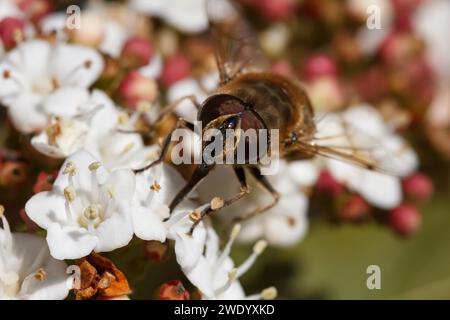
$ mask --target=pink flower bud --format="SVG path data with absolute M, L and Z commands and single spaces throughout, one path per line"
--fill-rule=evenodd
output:
M 160 262 L 165 261 L 168 256 L 167 254 L 168 248 L 168 247 L 167 243 L 162 243 L 159 241 L 145 241 L 144 244 L 144 253 L 146 257 L 150 260 L 157 262 Z
M 164 86 L 168 87 L 179 80 L 188 77 L 191 72 L 191 66 L 190 62 L 186 56 L 182 55 L 177 55 L 172 57 L 171 57 L 165 62 L 162 73 L 161 78 L 161 82 Z
M 421 225 L 422 217 L 419 211 L 414 207 L 410 205 L 406 204 L 402 204 L 394 209 L 389 213 L 389 224 L 392 229 L 399 234 L 405 236 L 410 235 L 416 232 Z
M 317 191 L 327 193 L 333 195 L 337 195 L 343 192 L 344 190 L 344 186 L 333 177 L 331 173 L 327 170 L 322 170 L 319 175 L 316 185 Z
M 22 19 L 13 17 L 7 17 L 0 21 L 0 38 L 5 48 L 9 49 L 15 46 L 18 42 L 22 40 L 24 31 L 25 23 Z
M 51 0 L 18 0 L 17 3 L 20 9 L 25 12 L 32 22 L 36 23 L 40 21 L 44 17 L 53 11 L 53 5 Z
M 292 77 L 294 75 L 294 71 L 292 66 L 290 62 L 287 60 L 280 60 L 272 64 L 271 69 L 274 73 L 284 76 Z
M 323 55 L 315 55 L 306 60 L 301 71 L 302 75 L 309 81 L 311 81 L 319 77 L 325 76 L 329 76 L 336 77 L 339 73 L 337 65 L 335 60 L 329 56 Z
M 125 43 L 122 49 L 121 56 L 121 60 L 124 65 L 129 68 L 138 68 L 147 65 L 150 61 L 154 53 L 154 49 L 151 43 L 147 39 L 135 36 L 128 39 Z
M 57 176 L 58 172 L 57 171 L 50 173 L 46 173 L 48 172 L 41 171 L 38 176 L 36 182 L 33 187 L 33 193 L 37 193 L 45 191 L 50 191 Z
M 139 105 L 144 103 L 149 104 L 153 103 L 157 97 L 157 93 L 158 94 L 156 81 L 148 78 L 142 75 L 137 71 L 130 71 L 122 80 L 119 86 L 118 91 L 119 97 L 122 102 L 125 106 L 134 110 L 139 110 Z
M 190 296 L 189 293 L 184 287 L 181 281 L 179 280 L 171 280 L 161 285 L 159 292 L 159 299 L 164 300 L 189 300 Z
M 270 21 L 275 21 L 284 20 L 290 17 L 295 11 L 297 7 L 295 1 L 291 0 L 257 0 L 253 2 L 253 5 L 259 12 L 264 18 Z
M 38 230 L 39 228 L 39 226 L 30 219 L 26 213 L 25 209 L 21 209 L 19 212 L 19 215 L 22 220 L 25 224 L 28 231 L 29 232 L 34 232 Z
M 433 183 L 429 176 L 423 174 L 417 173 L 404 179 L 402 183 L 404 192 L 405 192 L 406 196 L 413 200 L 424 202 L 428 200 L 432 195 L 434 190 Z
M 366 201 L 362 197 L 358 195 L 352 195 L 349 199 L 348 198 L 341 207 L 338 212 L 339 217 L 346 220 L 353 221 L 360 220 L 369 214 L 370 208 Z

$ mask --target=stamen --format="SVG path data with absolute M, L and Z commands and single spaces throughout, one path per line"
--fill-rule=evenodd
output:
M 4 206 L 2 205 L 0 205 L 0 218 L 2 222 L 5 236 L 5 244 L 4 244 L 7 248 L 11 248 L 13 240 L 12 237 L 12 235 L 9 224 L 4 214 L 5 210 Z
M 119 114 L 118 120 L 119 124 L 123 125 L 127 123 L 129 121 L 129 117 L 127 113 L 123 112 Z
M 69 186 L 64 189 L 64 195 L 66 199 L 69 203 L 74 201 L 76 197 L 76 192 L 74 188 L 71 186 Z
M 128 143 L 120 153 L 122 155 L 127 153 L 133 148 L 135 144 L 133 143 L 129 143 L 129 145 Z
M 74 162 L 68 161 L 65 168 L 63 172 L 63 174 L 69 174 L 71 176 L 75 176 L 77 171 L 76 168 L 76 166 L 72 163 Z
M 194 222 L 198 221 L 201 217 L 200 213 L 198 211 L 194 211 L 190 213 L 189 216 L 190 220 L 193 222 Z
M 35 274 L 34 276 L 36 280 L 41 281 L 43 281 L 46 277 L 46 273 L 44 269 L 40 268 Z
M 106 190 L 108 194 L 111 199 L 115 197 L 115 191 L 112 185 L 108 185 L 106 188 Z
M 267 241 L 264 240 L 260 240 L 254 245 L 252 254 L 238 267 L 238 277 L 240 277 L 248 271 L 252 266 L 255 262 L 258 256 L 264 251 L 267 246 Z
M 224 199 L 220 197 L 215 197 L 211 200 L 210 205 L 212 210 L 217 210 L 223 207 L 224 205 Z
M 100 205 L 93 204 L 93 205 L 88 206 L 85 210 L 83 214 L 88 220 L 94 220 L 99 218 L 101 209 Z
M 88 166 L 88 167 L 90 171 L 94 171 L 98 169 L 101 165 L 101 163 L 99 162 L 94 162 L 92 163 Z
M 161 185 L 156 181 L 151 185 L 150 189 L 156 192 L 159 192 L 161 189 Z
M 254 246 L 253 248 L 253 252 L 258 255 L 259 255 L 266 249 L 267 245 L 267 241 L 263 240 L 259 240 Z
M 258 294 L 254 294 L 247 297 L 246 300 L 272 300 L 276 298 L 278 294 L 277 289 L 274 287 L 270 287 L 263 290 Z
M 236 224 L 233 228 L 231 232 L 230 237 L 228 241 L 218 259 L 215 264 L 214 268 L 217 269 L 222 265 L 225 260 L 230 254 L 232 246 L 239 233 L 241 229 L 241 225 L 240 224 Z
M 218 296 L 222 294 L 228 290 L 236 279 L 237 277 L 237 271 L 234 267 L 228 274 L 228 279 L 226 283 L 221 287 L 214 291 L 215 296 Z
M 270 287 L 263 290 L 262 289 L 261 296 L 263 300 L 272 300 L 276 298 L 278 294 L 277 289 L 274 287 Z

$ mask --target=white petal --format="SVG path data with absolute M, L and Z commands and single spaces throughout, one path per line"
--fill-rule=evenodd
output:
M 58 190 L 62 193 L 65 188 L 70 185 L 69 180 L 69 174 L 63 174 L 68 162 L 70 162 L 74 164 L 76 168 L 76 174 L 71 178 L 73 182 L 73 186 L 76 190 L 79 189 L 85 192 L 89 192 L 92 188 L 92 175 L 95 173 L 90 171 L 88 166 L 95 162 L 99 161 L 95 158 L 88 152 L 84 150 L 80 150 L 66 159 L 66 160 L 62 166 L 58 175 L 53 185 L 54 189 Z M 99 183 L 104 183 L 108 175 L 107 170 L 101 165 L 95 172 L 97 176 Z
M 82 88 L 70 87 L 63 87 L 56 90 L 47 97 L 43 103 L 44 108 L 47 113 L 55 116 L 62 117 L 72 117 L 81 113 L 86 112 L 85 107 L 89 99 L 89 93 L 86 89 Z
M 350 187 L 360 193 L 367 201 L 376 206 L 383 209 L 391 209 L 400 204 L 402 197 L 401 184 L 399 178 L 375 172 L 365 172 L 363 178 L 356 183 L 350 185 Z
M 55 223 L 63 225 L 68 222 L 65 205 L 65 200 L 61 190 L 57 190 L 56 192 L 41 192 L 36 194 L 28 200 L 25 206 L 25 210 L 29 218 L 43 229 L 48 229 L 51 225 Z
M 183 268 L 190 268 L 194 266 L 202 255 L 204 244 L 206 237 L 206 232 L 203 223 L 200 223 L 195 229 L 193 235 L 187 235 L 193 223 L 189 218 L 189 211 L 182 211 L 178 214 L 184 217 L 181 220 L 173 226 L 169 228 L 168 238 L 175 240 L 175 251 L 178 264 Z M 178 218 L 175 213 L 171 219 Z
M 73 86 L 83 88 L 89 87 L 100 75 L 103 69 L 104 63 L 100 54 L 93 49 L 77 45 L 72 45 L 60 43 L 55 46 L 52 53 L 51 62 L 51 72 L 59 82 L 61 86 Z
M 131 217 L 127 216 L 130 212 L 131 208 L 127 207 L 119 210 L 121 212 L 116 212 L 110 217 L 100 224 L 97 228 L 95 234 L 98 240 L 97 244 L 95 248 L 95 252 L 108 252 L 127 245 L 131 240 L 133 236 L 133 227 Z
M 293 195 L 285 196 L 280 199 L 280 204 L 275 208 L 270 211 L 282 210 L 282 214 L 268 211 L 268 217 L 265 222 L 266 232 L 266 239 L 271 245 L 284 246 L 290 246 L 298 244 L 306 234 L 308 227 L 308 221 L 306 217 L 307 201 L 304 196 Z
M 50 252 L 53 257 L 60 260 L 69 259 L 77 259 L 89 255 L 97 245 L 98 241 L 96 237 L 88 233 L 86 229 L 72 226 L 62 226 L 54 222 L 47 230 L 47 242 L 49 246 Z
M 166 241 L 166 229 L 159 214 L 155 214 L 154 210 L 164 210 L 168 217 L 169 209 L 167 206 L 163 206 L 159 209 L 140 206 L 134 206 L 132 212 L 132 216 L 133 222 L 134 232 L 138 238 L 145 240 L 154 240 L 162 242 Z
M 319 173 L 319 169 L 316 163 L 312 161 L 294 161 L 289 163 L 288 168 L 290 175 L 291 179 L 300 186 L 309 186 L 314 185 L 317 180 Z
M 8 113 L 15 128 L 24 133 L 30 133 L 42 130 L 45 126 L 47 121 L 47 117 L 43 111 L 41 105 L 42 98 L 36 95 L 27 94 L 25 95 L 20 95 L 15 98 L 6 100 L 4 101 L 7 106 L 8 104 Z

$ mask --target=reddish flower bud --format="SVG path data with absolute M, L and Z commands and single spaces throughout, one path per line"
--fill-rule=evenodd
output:
M 162 300 L 189 300 L 190 296 L 189 297 L 189 292 L 185 289 L 181 281 L 177 280 L 171 280 L 161 285 L 159 292 L 159 298 Z
M 331 173 L 327 170 L 322 170 L 319 175 L 316 185 L 317 191 L 327 193 L 333 195 L 337 195 L 343 192 L 344 190 L 344 186 L 333 177 Z
M 275 62 L 271 67 L 271 71 L 272 71 L 277 74 L 285 76 L 291 77 L 294 75 L 294 71 L 292 66 L 290 62 L 287 60 L 282 60 Z
M 51 0 L 18 0 L 18 5 L 21 10 L 25 12 L 32 22 L 36 23 L 39 22 L 41 19 L 53 11 L 53 6 Z
M 33 192 L 36 193 L 47 191 L 51 190 L 54 182 L 57 176 L 58 172 L 46 173 L 48 172 L 41 171 L 39 174 L 33 187 Z
M 310 81 L 319 77 L 326 76 L 330 76 L 335 77 L 339 74 L 338 67 L 336 61 L 332 58 L 328 56 L 324 55 L 315 55 L 306 60 L 303 66 L 302 73 L 305 78 Z
M 161 83 L 167 87 L 180 80 L 184 78 L 188 77 L 191 72 L 191 65 L 189 60 L 185 56 L 181 55 L 177 55 L 172 57 L 171 57 L 165 62 L 162 73 L 161 78 Z
M 402 204 L 396 208 L 391 211 L 389 215 L 389 224 L 392 229 L 399 234 L 405 236 L 412 234 L 417 231 L 421 224 L 422 217 L 419 211 L 415 207 L 406 204 Z
M 423 202 L 428 200 L 432 195 L 434 190 L 433 183 L 429 176 L 422 174 L 418 173 L 404 179 L 402 183 L 404 192 L 405 192 L 406 196 L 413 200 Z
M 26 213 L 25 209 L 21 209 L 19 212 L 19 215 L 22 220 L 25 224 L 29 232 L 33 232 L 39 229 L 38 225 L 31 220 Z
M 347 199 L 338 212 L 339 217 L 346 220 L 355 221 L 359 220 L 363 218 L 369 214 L 370 208 L 366 201 L 362 197 L 358 195 L 353 195 Z
M 386 78 L 383 72 L 380 68 L 371 68 L 356 76 L 353 81 L 354 87 L 359 95 L 365 100 L 363 101 L 373 102 L 378 101 L 383 98 L 387 91 L 386 82 Z
M 157 262 L 161 262 L 167 259 L 168 246 L 167 243 L 162 243 L 158 241 L 145 241 L 144 244 L 144 253 L 147 258 L 151 260 Z
M 295 1 L 291 0 L 256 0 L 253 4 L 263 17 L 270 21 L 277 21 L 286 19 L 290 17 L 294 13 L 296 9 L 296 5 Z
M 0 21 L 0 38 L 5 48 L 9 49 L 15 46 L 19 42 L 23 39 L 23 35 L 25 23 L 22 19 L 14 17 L 7 17 Z
M 119 97 L 125 106 L 134 110 L 138 110 L 140 107 L 140 105 L 149 104 L 153 103 L 157 97 L 158 91 L 157 84 L 155 80 L 146 77 L 142 75 L 137 71 L 132 71 L 125 76 L 122 80 L 119 86 L 118 91 Z
M 406 32 L 400 32 L 396 31 L 398 32 L 393 32 L 385 38 L 380 47 L 380 55 L 383 61 L 388 64 L 397 64 L 404 63 L 406 59 L 408 59 L 416 55 L 421 49 L 421 44 L 415 36 L 410 33 Z
M 130 68 L 138 68 L 147 65 L 150 61 L 154 53 L 154 49 L 151 43 L 147 39 L 140 37 L 136 36 L 128 39 L 125 43 L 122 49 L 121 56 L 121 61 L 125 67 Z
M 27 180 L 28 176 L 28 170 L 29 170 L 28 166 L 25 162 L 19 161 L 6 161 L 0 164 L 0 186 L 11 187 L 17 187 L 23 184 Z

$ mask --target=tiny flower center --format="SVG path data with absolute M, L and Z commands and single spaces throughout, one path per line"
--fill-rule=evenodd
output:
M 103 207 L 99 204 L 92 204 L 88 206 L 87 206 L 83 212 L 83 213 L 80 218 L 80 224 L 84 227 L 89 228 L 90 226 L 97 227 L 103 220 Z

